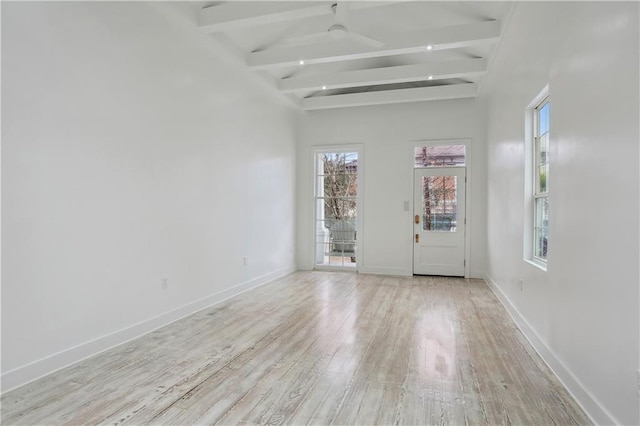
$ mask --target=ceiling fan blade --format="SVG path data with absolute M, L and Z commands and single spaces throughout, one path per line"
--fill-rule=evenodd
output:
M 374 38 L 355 32 L 350 31 L 345 35 L 349 38 L 353 40 L 361 43 L 366 44 L 372 47 L 379 48 L 384 46 L 384 43 Z
M 282 48 L 285 47 L 290 47 L 306 45 L 327 42 L 332 40 L 331 34 L 327 32 L 318 32 L 320 33 L 315 33 L 292 37 L 286 38 L 282 42 L 278 43 L 278 47 Z
M 348 5 L 346 1 L 337 1 L 336 4 L 334 14 L 335 12 L 334 21 L 335 24 L 339 24 L 346 27 L 347 25 L 347 11 Z

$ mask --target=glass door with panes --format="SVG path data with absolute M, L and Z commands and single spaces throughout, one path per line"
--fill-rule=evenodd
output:
M 358 152 L 317 152 L 315 160 L 316 166 L 315 193 L 315 261 L 316 267 L 346 268 L 355 268 L 357 260 L 356 252 L 357 244 L 357 203 L 358 181 Z

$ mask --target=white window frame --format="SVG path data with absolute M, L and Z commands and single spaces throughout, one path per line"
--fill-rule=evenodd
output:
M 536 208 L 536 200 L 545 198 L 548 200 L 550 195 L 549 188 L 549 173 L 547 176 L 546 191 L 542 192 L 538 191 L 539 175 L 539 170 L 537 162 L 539 157 L 539 112 L 542 107 L 550 101 L 549 90 L 547 85 L 533 100 L 527 108 L 525 118 L 525 197 L 524 244 L 524 260 L 529 263 L 545 271 L 547 270 L 548 258 L 536 257 L 535 248 Z M 547 236 L 549 231 L 547 227 Z

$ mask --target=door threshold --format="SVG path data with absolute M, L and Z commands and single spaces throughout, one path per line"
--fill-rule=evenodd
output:
M 312 269 L 315 271 L 323 271 L 344 272 L 352 272 L 356 273 L 358 272 L 357 267 L 353 266 L 334 266 L 326 265 L 328 266 L 321 265 L 317 265 Z

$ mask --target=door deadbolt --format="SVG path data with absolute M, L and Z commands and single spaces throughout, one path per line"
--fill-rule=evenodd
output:
M 419 243 L 419 234 L 415 234 L 415 242 L 418 243 Z
M 415 215 L 415 216 L 414 220 L 415 224 L 419 224 L 420 222 L 420 217 L 419 215 Z

